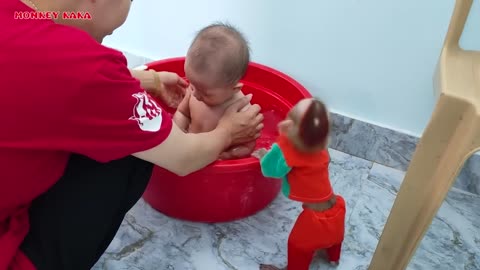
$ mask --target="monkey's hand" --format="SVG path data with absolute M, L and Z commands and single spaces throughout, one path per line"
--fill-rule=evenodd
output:
M 255 150 L 252 154 L 252 156 L 260 160 L 261 159 L 263 158 L 268 151 L 266 148 L 262 148 Z

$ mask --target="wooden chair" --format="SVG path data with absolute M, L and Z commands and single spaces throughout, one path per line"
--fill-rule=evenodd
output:
M 472 0 L 456 0 L 455 6 L 438 64 L 434 80 L 434 86 L 438 99 L 432 116 L 419 142 L 394 203 L 368 270 L 402 270 L 406 269 L 419 244 L 427 230 L 455 180 L 465 161 L 480 148 L 480 52 L 462 50 L 458 44 L 472 5 Z

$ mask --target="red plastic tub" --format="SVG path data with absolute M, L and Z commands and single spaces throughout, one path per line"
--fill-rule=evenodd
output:
M 279 193 L 281 186 L 281 181 L 277 179 L 270 179 L 262 176 L 258 159 L 251 157 L 237 160 L 218 161 L 201 170 L 184 177 L 180 177 L 160 167 L 155 167 L 151 179 L 143 197 L 154 209 L 168 216 L 189 221 L 214 223 L 215 222 L 225 222 L 247 217 L 265 208 Z M 251 63 L 243 80 L 244 85 L 243 92 L 253 94 L 252 102 L 260 105 L 265 116 L 265 127 L 257 143 L 257 148 L 268 146 L 273 142 L 278 134 L 276 125 L 296 102 L 303 98 L 311 96 L 305 88 L 289 76 L 273 69 L 257 63 Z M 184 57 L 179 57 L 153 62 L 146 65 L 149 69 L 160 71 L 173 71 L 184 77 Z

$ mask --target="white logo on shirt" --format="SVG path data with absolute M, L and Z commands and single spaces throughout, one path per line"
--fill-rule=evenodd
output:
M 150 98 L 146 92 L 140 92 L 132 95 L 137 101 L 133 109 L 133 116 L 128 119 L 131 120 L 136 120 L 141 130 L 146 131 L 154 132 L 159 131 L 162 123 L 162 110 L 156 102 Z

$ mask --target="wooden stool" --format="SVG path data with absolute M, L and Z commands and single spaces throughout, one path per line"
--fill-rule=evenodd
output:
M 460 48 L 459 41 L 472 5 L 472 0 L 456 0 L 455 6 L 438 64 L 435 76 L 434 85 L 438 99 L 432 116 L 418 144 L 400 189 L 397 195 L 368 270 L 402 270 L 406 269 L 418 246 L 450 189 L 464 163 L 480 146 L 480 52 L 466 51 Z

